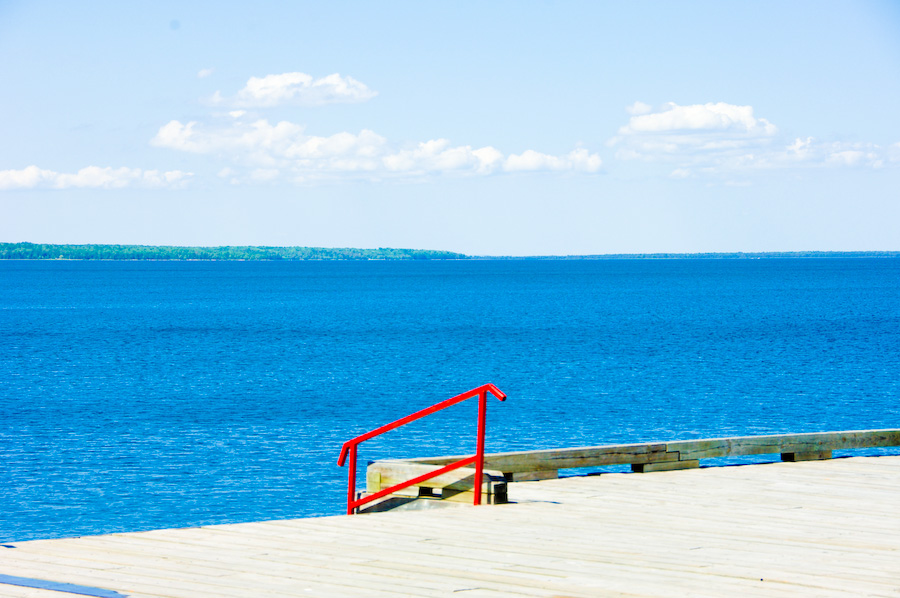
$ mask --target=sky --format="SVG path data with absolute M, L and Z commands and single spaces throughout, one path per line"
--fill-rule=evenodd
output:
M 613 253 L 900 250 L 900 1 L 678 1 L 315 2 L 64 2 L 0 0 L 0 242 L 420 248 L 457 251 L 473 255 L 560 255 Z

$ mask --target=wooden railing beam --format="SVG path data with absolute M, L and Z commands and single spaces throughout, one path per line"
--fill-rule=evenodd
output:
M 772 454 L 795 455 L 784 459 L 817 458 L 828 458 L 833 451 L 841 450 L 900 446 L 900 429 L 880 429 L 811 433 L 732 437 L 598 446 L 515 452 L 485 454 L 485 468 L 509 474 L 523 474 L 572 468 L 618 465 L 638 465 L 697 461 L 710 458 Z M 414 463 L 432 465 L 443 465 L 458 460 L 459 456 L 441 456 L 395 461 L 378 461 L 380 465 L 395 463 Z M 663 469 L 658 467 L 634 468 L 645 471 Z

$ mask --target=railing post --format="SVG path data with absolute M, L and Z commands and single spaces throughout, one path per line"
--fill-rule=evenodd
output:
M 500 401 L 505 401 L 506 395 L 493 384 L 487 384 L 436 404 L 373 430 L 344 443 L 337 462 L 338 466 L 343 466 L 349 456 L 348 473 L 347 515 L 351 515 L 361 506 L 389 494 L 393 491 L 411 486 L 467 465 L 476 463 L 476 478 L 474 486 L 474 504 L 479 505 L 481 501 L 484 459 L 485 425 L 488 391 Z M 476 455 L 459 460 L 442 468 L 379 491 L 357 500 L 355 486 L 356 477 L 357 447 L 362 442 L 384 433 L 471 398 L 479 397 L 479 418 L 477 436 L 477 451 Z
M 349 452 L 348 475 L 348 492 L 347 515 L 353 515 L 353 504 L 356 498 L 355 493 L 356 464 L 357 456 L 357 445 L 353 444 L 350 448 Z
M 484 450 L 486 422 L 487 390 L 482 390 L 479 394 L 479 408 L 477 438 L 474 487 L 474 498 L 473 505 L 481 505 L 482 484 L 484 460 Z

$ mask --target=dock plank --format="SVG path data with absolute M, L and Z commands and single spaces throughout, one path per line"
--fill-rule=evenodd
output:
M 900 455 L 679 470 L 649 474 L 609 474 L 509 483 L 510 504 L 251 523 L 13 543 L 16 548 L 0 550 L 0 573 L 106 588 L 136 598 L 169 598 L 343 596 L 589 597 L 704 596 L 855 598 L 859 596 L 900 597 Z M 66 594 L 0 585 L 0 597 L 51 598 Z

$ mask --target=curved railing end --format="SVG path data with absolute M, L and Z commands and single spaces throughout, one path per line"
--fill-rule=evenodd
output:
M 484 386 L 486 390 L 496 397 L 499 401 L 506 401 L 507 395 L 501 391 L 493 383 L 489 383 Z
M 338 466 L 343 466 L 346 460 L 346 458 L 352 444 L 352 441 L 348 441 L 343 444 L 341 450 L 337 463 Z

